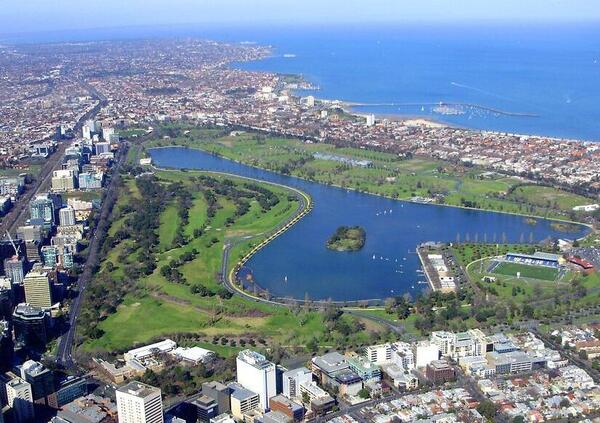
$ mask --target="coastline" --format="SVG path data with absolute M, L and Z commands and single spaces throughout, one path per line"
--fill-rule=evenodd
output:
M 338 104 L 346 113 L 361 117 L 372 114 L 378 119 L 387 119 L 402 122 L 409 122 L 414 120 L 423 121 L 426 125 L 429 123 L 436 127 L 440 127 L 455 128 L 473 132 L 495 134 L 505 134 L 520 137 L 537 137 L 546 139 L 556 142 L 575 142 L 585 144 L 600 144 L 600 138 L 589 140 L 579 138 L 554 136 L 537 133 L 526 133 L 507 131 L 484 129 L 445 122 L 441 119 L 432 119 L 431 116 L 416 114 L 407 115 L 399 113 L 371 113 L 359 112 L 353 109 L 353 107 L 362 105 L 369 106 L 371 104 L 355 100 L 344 100 L 314 96 L 316 101 L 326 104 Z M 498 112 L 505 115 L 512 116 L 538 117 L 540 116 L 532 113 L 513 112 L 496 109 L 467 102 L 454 102 L 450 103 L 440 102 L 443 104 L 460 104 L 468 106 L 472 106 Z M 235 66 L 235 64 L 255 62 L 260 62 L 266 59 L 280 57 L 281 55 L 275 54 L 276 47 L 272 45 L 267 45 L 268 53 L 262 57 L 254 59 L 250 59 L 244 62 L 230 62 L 227 66 L 237 69 L 245 70 Z M 313 84 L 302 74 L 292 73 L 286 74 L 279 72 L 264 70 L 256 70 L 252 72 L 260 72 L 272 75 L 282 79 L 287 75 L 292 75 L 301 80 L 311 85 Z M 300 97 L 296 91 L 301 89 L 289 89 L 290 94 L 298 99 Z
M 425 203 L 409 199 L 402 199 L 367 191 L 360 191 L 352 187 L 345 187 L 335 184 L 324 184 L 318 181 L 314 181 L 295 175 L 286 175 L 297 179 L 305 181 L 333 187 L 343 190 L 351 191 L 388 199 L 408 203 L 426 205 L 430 206 L 447 207 L 475 211 L 481 211 L 489 213 L 496 213 L 517 216 L 525 218 L 533 218 L 547 221 L 571 224 L 588 228 L 590 231 L 585 236 L 575 239 L 580 241 L 594 233 L 594 226 L 588 223 L 572 221 L 567 219 L 549 218 L 529 214 L 504 211 L 500 211 L 478 208 L 457 205 L 433 203 Z M 281 175 L 271 169 L 246 163 L 238 160 L 229 158 L 225 156 L 214 154 L 218 157 L 243 165 Z M 174 144 L 169 146 L 162 146 L 150 147 L 150 149 L 179 148 L 189 149 L 201 151 L 207 154 L 213 154 L 213 152 L 196 147 L 192 147 Z

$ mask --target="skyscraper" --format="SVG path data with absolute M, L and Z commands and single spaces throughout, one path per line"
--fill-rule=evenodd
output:
M 40 219 L 47 223 L 54 223 L 54 203 L 52 199 L 46 194 L 38 195 L 30 202 L 30 219 L 35 220 Z
M 33 403 L 47 404 L 47 397 L 54 393 L 54 379 L 52 371 L 46 368 L 41 363 L 31 360 L 27 360 L 21 367 L 21 378 L 31 385 Z
M 53 245 L 47 245 L 42 247 L 40 253 L 44 267 L 49 268 L 53 268 L 57 266 L 58 256 L 58 248 Z
M 9 381 L 6 385 L 6 391 L 9 407 L 13 408 L 15 420 L 19 423 L 33 422 L 34 418 L 34 412 L 32 392 L 30 384 L 18 377 Z
M 237 374 L 237 382 L 247 389 L 258 394 L 260 398 L 260 404 L 263 411 L 269 410 L 269 399 L 277 394 L 276 389 L 276 368 L 274 364 L 270 362 L 262 355 L 256 352 L 249 350 L 244 350 L 239 353 L 236 360 Z
M 116 395 L 118 414 L 119 423 L 164 423 L 163 410 L 161 394 L 161 390 L 157 388 L 135 381 L 120 388 L 116 391 Z
M 30 348 L 36 349 L 44 347 L 47 341 L 47 321 L 48 317 L 43 309 L 38 307 L 33 307 L 26 303 L 22 303 L 17 305 L 13 313 L 12 320 L 14 329 L 15 341 Z
M 24 259 L 17 256 L 13 256 L 4 260 L 4 268 L 5 276 L 11 281 L 13 285 L 19 285 L 23 283 L 24 275 Z
M 75 213 L 74 209 L 70 206 L 66 206 L 68 207 L 61 208 L 59 211 L 59 222 L 61 226 L 71 226 L 76 224 Z
M 23 281 L 25 292 L 25 298 L 27 303 L 34 307 L 49 308 L 52 306 L 52 296 L 50 282 L 48 273 L 42 270 L 32 269 L 25 277 Z

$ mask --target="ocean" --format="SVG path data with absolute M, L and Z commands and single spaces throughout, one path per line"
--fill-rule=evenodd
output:
M 301 74 L 320 89 L 310 93 L 324 99 L 337 99 L 364 104 L 355 109 L 362 113 L 403 116 L 420 116 L 458 126 L 476 129 L 600 141 L 600 25 L 564 24 L 533 25 L 500 23 L 475 25 L 466 23 L 452 25 L 412 24 L 408 25 L 282 26 L 273 26 L 268 28 L 207 26 L 144 27 L 48 33 L 8 38 L 4 41 L 23 42 L 56 41 L 85 41 L 97 39 L 194 36 L 232 42 L 253 42 L 273 47 L 273 56 L 261 61 L 234 65 L 249 70 Z

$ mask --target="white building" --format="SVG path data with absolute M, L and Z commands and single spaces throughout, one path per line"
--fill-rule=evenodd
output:
M 82 135 L 84 139 L 90 139 L 92 138 L 91 133 L 92 132 L 91 128 L 87 125 L 83 125 L 82 130 Z
M 421 341 L 416 344 L 415 349 L 416 367 L 420 368 L 425 367 L 433 361 L 438 360 L 439 358 L 440 351 L 437 345 L 428 341 Z
M 68 207 L 61 208 L 59 211 L 59 222 L 61 226 L 72 226 L 76 224 L 75 211 L 71 206 L 66 206 Z
M 392 360 L 392 348 L 391 344 L 387 343 L 383 344 L 369 346 L 365 348 L 365 357 L 372 363 L 380 365 L 388 363 Z
M 34 411 L 32 390 L 30 384 L 20 378 L 16 377 L 8 382 L 6 385 L 6 392 L 8 404 L 14 411 L 17 423 L 23 422 L 33 421 L 34 417 Z
M 134 349 L 131 350 L 124 354 L 125 361 L 136 360 L 142 361 L 148 358 L 153 357 L 160 353 L 167 353 L 173 351 L 177 348 L 177 344 L 173 341 L 168 339 L 152 344 Z
M 370 127 L 374 125 L 375 123 L 375 116 L 372 114 L 370 114 L 366 116 L 366 126 Z
M 116 391 L 116 395 L 119 423 L 164 423 L 163 410 L 161 394 L 161 390 L 157 388 L 135 381 L 120 388 Z
M 202 362 L 206 363 L 212 360 L 215 356 L 214 352 L 206 349 L 195 346 L 189 348 L 179 347 L 170 353 L 180 360 L 191 364 L 196 365 Z
M 111 142 L 111 138 L 115 133 L 115 129 L 111 127 L 103 127 L 102 130 L 102 136 L 105 141 Z
M 430 338 L 431 343 L 436 344 L 440 351 L 442 356 L 446 356 L 455 360 L 459 360 L 464 357 L 478 356 L 486 354 L 487 347 L 490 342 L 487 336 L 479 329 L 472 329 L 465 332 L 454 333 L 443 331 L 432 332 Z
M 415 366 L 415 360 L 414 353 L 410 344 L 405 342 L 397 342 L 392 345 L 392 360 L 390 361 L 407 370 L 412 370 Z
M 301 368 L 290 370 L 283 373 L 283 395 L 290 399 L 295 399 L 301 397 L 300 390 L 300 386 L 305 383 L 310 383 L 312 380 L 312 372 L 305 367 L 301 367 Z
M 269 399 L 277 394 L 276 389 L 276 368 L 274 364 L 270 362 L 262 355 L 256 352 L 249 350 L 244 350 L 239 353 L 236 360 L 237 382 L 247 389 L 258 394 L 260 399 L 260 404 L 263 411 L 269 410 Z

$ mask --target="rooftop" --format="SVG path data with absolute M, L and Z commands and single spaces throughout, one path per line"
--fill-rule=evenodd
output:
M 240 384 L 236 383 L 232 383 L 227 386 L 232 389 L 231 397 L 236 399 L 239 401 L 243 401 L 259 395 L 241 386 Z
M 137 381 L 133 381 L 119 388 L 116 392 L 120 392 L 135 396 L 139 398 L 144 398 L 150 395 L 152 395 L 157 393 L 161 394 L 161 389 L 157 388 L 151 386 Z

